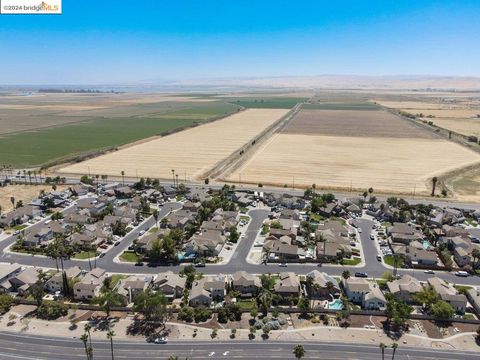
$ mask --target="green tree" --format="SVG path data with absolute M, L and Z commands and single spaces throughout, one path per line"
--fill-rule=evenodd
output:
M 344 270 L 342 273 L 342 278 L 346 280 L 349 278 L 350 278 L 351 275 L 349 270 Z
M 455 312 L 452 306 L 446 302 L 442 300 L 438 300 L 431 308 L 433 316 L 437 319 L 440 320 L 447 320 L 451 319 L 454 315 Z
M 142 313 L 147 321 L 153 321 L 157 323 L 161 323 L 163 326 L 168 314 L 167 309 L 167 300 L 163 293 L 159 292 L 152 292 L 151 290 L 147 290 L 143 291 L 136 296 L 134 303 L 134 311 Z
M 237 230 L 236 226 L 231 226 L 229 230 L 229 241 L 233 243 L 237 243 L 237 242 L 239 238 L 239 234 Z
M 422 304 L 422 305 L 426 310 L 430 310 L 433 304 L 435 304 L 439 298 L 438 294 L 437 293 L 434 288 L 430 286 L 426 286 L 419 292 L 413 296 L 414 300 Z
M 399 329 L 405 327 L 406 323 L 410 316 L 413 311 L 413 307 L 410 306 L 400 299 L 399 299 L 394 295 L 390 293 L 386 293 L 385 297 L 387 301 L 386 306 L 385 313 L 387 317 L 387 321 L 392 324 L 394 329 Z
M 305 355 L 305 350 L 303 346 L 299 344 L 295 346 L 293 350 L 293 353 L 296 359 L 300 359 L 304 357 Z
M 0 293 L 0 315 L 4 314 L 4 313 L 8 312 L 13 302 L 13 297 L 6 293 Z
M 68 314 L 68 306 L 61 301 L 43 301 L 37 309 L 36 313 L 39 318 L 49 320 L 53 320 Z

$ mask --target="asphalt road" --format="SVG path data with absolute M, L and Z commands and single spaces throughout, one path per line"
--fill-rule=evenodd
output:
M 159 345 L 140 342 L 130 342 L 118 341 L 114 341 L 114 351 L 115 359 L 167 359 L 171 354 L 183 359 L 187 356 L 191 359 L 227 359 L 231 358 L 244 359 L 294 359 L 292 350 L 299 342 L 285 341 L 280 342 L 271 340 L 257 341 L 171 341 L 167 344 Z M 83 343 L 78 339 L 20 335 L 0 332 L 0 359 L 47 360 L 75 360 L 86 358 Z M 368 360 L 381 359 L 381 352 L 377 344 L 371 345 L 325 342 L 300 342 L 306 351 L 305 358 L 328 360 Z M 416 360 L 447 359 L 451 360 L 470 359 L 480 359 L 480 354 L 476 352 L 471 352 L 444 350 L 436 350 L 404 347 L 400 344 L 396 352 L 395 359 L 400 360 Z M 94 359 L 111 359 L 110 343 L 106 341 L 93 341 Z M 392 349 L 386 349 L 384 358 L 391 359 Z

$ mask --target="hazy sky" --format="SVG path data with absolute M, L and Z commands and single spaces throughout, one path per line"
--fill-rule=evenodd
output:
M 277 1 L 211 1 L 151 0 L 120 1 L 84 0 L 63 0 L 63 15 L 0 15 L 0 84 L 30 84 L 55 83 L 70 84 L 131 83 L 165 79 L 332 74 L 384 75 L 411 74 L 454 75 L 480 75 L 480 1 L 379 0 Z

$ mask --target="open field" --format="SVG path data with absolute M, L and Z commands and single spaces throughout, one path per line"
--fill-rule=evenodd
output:
M 394 115 L 384 111 L 374 111 L 334 110 L 303 110 L 281 131 L 287 134 L 326 135 L 339 136 L 398 137 L 435 138 L 435 134 L 420 129 L 414 125 Z
M 454 193 L 455 197 L 463 201 L 471 201 L 480 202 L 480 168 L 477 167 L 469 171 L 463 172 L 447 179 L 446 184 L 450 190 Z
M 353 110 L 357 111 L 370 110 L 379 110 L 379 106 L 372 103 L 364 102 L 360 102 L 356 103 L 352 102 L 347 103 L 343 102 L 322 102 L 320 103 L 310 103 L 303 105 L 302 109 L 313 110 Z
M 257 183 L 293 186 L 309 186 L 314 183 L 321 188 L 365 189 L 371 187 L 379 191 L 405 193 L 429 193 L 429 179 L 433 176 L 478 162 L 480 162 L 480 155 L 454 143 L 443 140 L 418 138 L 354 137 L 287 134 L 277 134 L 243 165 L 226 179 L 232 182 Z
M 67 159 L 84 153 L 88 153 L 118 146 L 153 136 L 168 133 L 183 128 L 192 126 L 208 120 L 224 116 L 239 111 L 239 106 L 220 101 L 214 102 L 171 102 L 136 104 L 103 109 L 79 111 L 78 113 L 88 113 L 88 116 L 82 116 L 72 115 L 73 112 L 48 115 L 41 115 L 37 110 L 32 110 L 34 115 L 16 113 L 16 116 L 4 118 L 7 130 L 0 126 L 3 131 L 20 131 L 10 134 L 5 134 L 0 137 L 0 164 L 10 164 L 17 167 L 30 166 L 36 166 L 62 159 Z M 102 111 L 103 116 L 92 116 L 90 111 Z
M 432 109 L 400 109 L 400 110 L 414 114 L 423 114 L 423 117 L 431 116 L 435 118 L 476 118 L 480 113 L 480 109 Z
M 427 121 L 432 121 L 435 125 L 443 128 L 449 130 L 468 136 L 472 135 L 475 136 L 480 137 L 480 118 L 476 119 L 471 119 L 457 118 L 453 119 L 443 118 L 437 118 L 429 119 L 431 118 L 426 118 Z
M 2 211 L 9 211 L 12 209 L 12 205 L 10 199 L 12 196 L 15 198 L 15 202 L 21 200 L 24 204 L 28 204 L 31 200 L 39 196 L 39 193 L 43 190 L 46 192 L 52 191 L 52 186 L 36 185 L 10 185 L 5 187 L 0 187 L 0 204 Z M 68 187 L 67 186 L 61 185 L 57 185 L 57 190 L 60 191 Z
M 89 172 L 93 174 L 105 174 L 113 176 L 119 176 L 122 170 L 127 176 L 133 177 L 137 176 L 152 177 L 163 179 L 170 179 L 172 175 L 171 170 L 174 168 L 180 179 L 197 179 L 223 159 L 246 143 L 254 139 L 262 131 L 285 115 L 289 111 L 285 109 L 250 109 L 230 116 L 224 119 L 136 145 L 76 164 L 70 165 L 58 171 L 62 173 L 79 174 L 85 174 Z

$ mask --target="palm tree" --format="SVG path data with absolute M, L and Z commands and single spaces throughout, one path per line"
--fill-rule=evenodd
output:
M 91 331 L 92 325 L 90 323 L 86 323 L 84 326 L 84 330 L 87 335 L 88 333 L 89 342 L 89 346 L 92 347 L 91 336 Z
M 396 349 L 397 351 L 398 345 L 398 344 L 394 342 L 392 345 L 392 349 L 393 351 L 392 356 L 392 360 L 394 360 Z
M 2 211 L 2 206 L 0 204 L 0 216 Z
M 158 222 L 159 214 L 158 210 L 155 209 L 152 214 L 153 218 L 154 216 L 156 227 L 158 227 Z
M 87 346 L 88 339 L 88 335 L 85 333 L 81 335 L 80 339 L 83 343 L 84 344 L 85 352 L 87 356 L 87 360 L 90 360 L 89 349 Z
M 10 197 L 10 201 L 12 204 L 13 209 L 15 209 L 15 197 L 11 196 L 13 197 Z
M 112 360 L 114 360 L 114 356 L 113 341 L 113 337 L 116 336 L 116 335 L 113 330 L 109 330 L 107 333 L 107 337 L 110 341 L 111 349 L 111 356 Z
M 32 173 L 33 172 L 29 170 L 27 173 L 29 178 L 29 183 L 31 186 L 32 182 L 31 177 Z
M 296 359 L 300 359 L 305 356 L 305 350 L 303 346 L 299 344 L 295 346 L 293 350 L 293 354 L 294 354 Z
M 346 280 L 349 278 L 350 278 L 350 271 L 346 270 L 342 272 L 342 278 Z
M 432 197 L 435 196 L 436 185 L 438 180 L 438 178 L 437 177 L 433 177 L 432 180 L 432 191 L 431 195 Z
M 387 346 L 386 346 L 382 341 L 379 345 L 380 348 L 382 353 L 382 360 L 384 360 L 384 356 L 385 350 Z
M 122 180 L 123 185 L 125 185 L 124 179 L 125 173 L 126 172 L 122 170 L 121 172 Z

